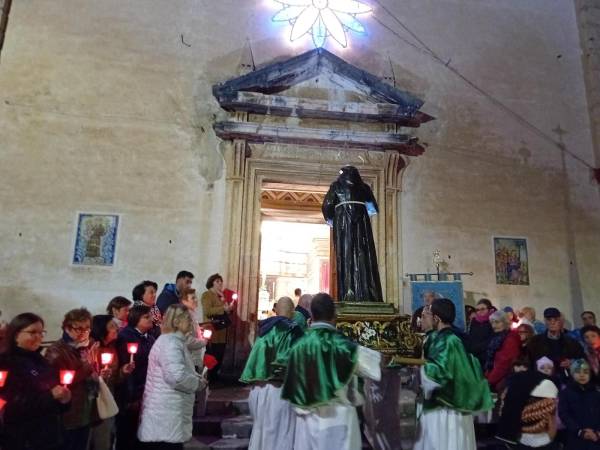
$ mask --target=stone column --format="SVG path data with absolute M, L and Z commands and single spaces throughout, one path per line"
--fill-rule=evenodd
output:
M 402 172 L 407 164 L 403 157 L 396 151 L 386 151 L 385 180 L 385 210 L 386 262 L 386 302 L 393 302 L 402 312 L 402 278 L 403 280 L 401 229 L 401 212 L 400 203 L 401 181 Z

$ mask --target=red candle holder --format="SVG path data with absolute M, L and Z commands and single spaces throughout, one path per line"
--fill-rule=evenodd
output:
M 65 387 L 73 383 L 75 375 L 75 371 L 73 370 L 60 370 L 59 374 L 60 376 L 60 380 L 61 384 Z
M 6 380 L 8 376 L 8 371 L 0 371 L 0 388 L 4 387 Z
M 114 355 L 112 354 L 114 353 L 110 353 L 106 352 L 108 353 L 102 353 L 101 356 L 101 364 L 104 365 L 104 368 L 108 368 L 108 365 L 112 363 Z
M 135 354 L 137 353 L 139 344 L 134 342 L 135 343 L 127 343 L 127 350 L 130 355 L 130 363 L 133 363 L 134 355 Z
M 0 412 L 2 411 L 7 402 L 2 398 L 0 398 Z

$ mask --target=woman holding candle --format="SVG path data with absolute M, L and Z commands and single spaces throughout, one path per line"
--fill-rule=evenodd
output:
M 96 373 L 101 376 L 114 397 L 116 394 L 116 387 L 120 383 L 133 371 L 134 364 L 126 364 L 119 368 L 119 361 L 117 356 L 116 341 L 118 333 L 118 326 L 114 321 L 112 315 L 97 315 L 93 317 L 91 336 L 99 345 L 96 352 L 95 367 Z M 91 428 L 90 445 L 89 450 L 111 450 L 114 439 L 114 418 L 108 418 L 95 423 Z
M 229 304 L 225 301 L 223 293 L 223 278 L 218 274 L 213 274 L 208 279 L 206 283 L 207 290 L 202 294 L 201 299 L 203 310 L 203 317 L 202 322 L 209 322 L 219 317 L 223 317 L 231 312 L 233 308 L 233 303 Z M 209 372 L 209 378 L 211 382 L 216 381 L 221 364 L 225 351 L 227 336 L 227 331 L 226 327 L 220 329 L 216 328 L 212 336 L 210 343 L 207 348 L 206 353 L 214 356 L 218 362 L 217 366 Z
M 162 333 L 150 353 L 147 382 L 144 395 L 140 426 L 138 433 L 139 440 L 147 444 L 145 448 L 183 450 L 183 443 L 192 438 L 192 415 L 196 390 L 205 383 L 195 370 L 191 356 L 186 344 L 186 336 L 193 332 L 193 320 L 187 307 L 181 304 L 175 304 L 168 307 L 163 318 Z
M 98 345 L 92 345 L 90 338 L 92 316 L 86 308 L 80 308 L 69 311 L 64 317 L 62 326 L 63 332 L 63 337 L 48 348 L 45 355 L 50 364 L 58 371 L 63 370 L 70 370 L 75 372 L 70 388 L 72 395 L 71 408 L 62 415 L 65 434 L 64 450 L 78 450 L 85 449 L 89 439 L 90 429 L 92 422 L 97 416 L 96 398 L 98 393 L 98 376 L 94 369 Z
M 150 307 L 143 305 L 136 305 L 129 310 L 128 326 L 119 332 L 116 344 L 119 363 L 120 367 L 133 363 L 133 369 L 130 375 L 118 386 L 116 399 L 120 410 L 116 420 L 117 431 L 116 450 L 132 450 L 139 447 L 139 442 L 136 437 L 137 433 L 141 403 L 144 391 L 148 366 L 148 357 L 155 340 L 150 333 L 153 326 Z M 135 352 L 131 351 L 135 345 Z
M 70 390 L 60 385 L 58 372 L 41 356 L 39 351 L 45 332 L 42 318 L 32 313 L 23 313 L 15 317 L 8 326 L 0 360 L 0 370 L 5 372 L 4 386 L 0 390 L 0 394 L 5 402 L 4 411 L 4 422 L 0 440 L 0 448 L 7 450 L 45 450 L 62 448 L 63 432 L 60 415 L 67 409 L 71 396 Z
M 187 335 L 186 340 L 187 346 L 190 351 L 194 365 L 199 373 L 201 373 L 203 366 L 203 360 L 207 342 L 201 334 L 201 329 L 197 321 L 193 320 L 193 332 Z M 196 294 L 196 290 L 192 288 L 184 288 L 181 293 L 180 302 L 187 307 L 193 319 L 195 317 L 196 311 L 198 305 L 198 300 Z

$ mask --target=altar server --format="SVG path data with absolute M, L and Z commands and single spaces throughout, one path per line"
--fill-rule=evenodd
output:
M 358 388 L 358 376 L 380 381 L 381 375 L 379 353 L 361 346 L 349 340 L 335 329 L 335 307 L 332 299 L 328 294 L 320 293 L 313 297 L 311 304 L 312 322 L 305 335 L 291 350 L 282 393 L 282 397 L 294 405 L 297 416 L 294 450 L 357 450 L 361 448 L 361 439 L 358 418 L 355 406 L 362 404 L 362 396 Z
M 293 450 L 296 418 L 291 404 L 281 398 L 281 386 L 290 350 L 303 334 L 302 329 L 291 319 L 294 314 L 294 302 L 288 297 L 281 297 L 274 308 L 277 315 L 260 322 L 258 332 L 259 336 L 254 345 L 248 359 L 240 380 L 253 385 L 249 398 L 250 411 L 254 421 L 248 450 L 274 449 L 283 450 Z
M 430 328 L 425 347 L 426 364 L 421 367 L 421 382 L 425 399 L 422 414 L 419 421 L 418 436 L 413 450 L 476 450 L 476 445 L 473 420 L 473 413 L 490 410 L 493 404 L 489 388 L 479 363 L 474 356 L 466 352 L 462 342 L 452 329 L 452 324 L 455 319 L 455 307 L 451 300 L 442 298 L 434 300 L 431 306 L 423 311 L 423 328 Z

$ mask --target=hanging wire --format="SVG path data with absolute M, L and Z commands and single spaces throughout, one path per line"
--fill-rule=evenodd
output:
M 589 169 L 596 170 L 593 165 L 568 149 L 564 143 L 557 140 L 517 112 L 512 109 L 500 100 L 464 75 L 456 68 L 451 65 L 451 59 L 445 60 L 442 58 L 432 49 L 414 32 L 384 5 L 378 0 L 372 0 L 384 11 L 405 31 L 418 43 L 416 44 L 403 36 L 374 15 L 370 16 L 374 20 L 398 39 L 414 49 L 420 53 L 428 56 L 438 63 L 444 66 L 451 72 L 466 84 L 489 100 L 494 105 L 512 117 L 544 140 L 550 143 L 560 150 L 566 153 Z

